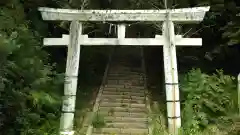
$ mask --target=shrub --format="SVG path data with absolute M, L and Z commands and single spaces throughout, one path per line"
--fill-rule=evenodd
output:
M 0 128 L 1 134 L 8 135 L 13 135 L 17 134 L 22 135 L 51 135 L 55 134 L 59 122 L 60 102 L 59 89 L 62 85 L 63 77 L 59 74 L 52 71 L 53 66 L 49 64 L 46 64 L 48 61 L 46 52 L 42 50 L 38 34 L 28 27 L 28 23 L 25 19 L 24 10 L 21 3 L 17 1 L 9 1 L 9 6 L 1 7 L 0 20 L 4 20 L 0 24 L 0 86 L 1 90 L 0 97 L 1 104 L 0 109 Z
M 196 134 L 199 131 L 206 129 L 211 125 L 216 125 L 220 129 L 225 131 L 231 126 L 232 120 L 231 118 L 236 111 L 237 106 L 236 105 L 236 97 L 237 91 L 234 77 L 228 75 L 224 75 L 222 70 L 217 70 L 215 75 L 209 75 L 202 73 L 200 69 L 193 69 L 185 75 L 181 80 L 180 87 L 181 91 L 182 103 L 183 125 L 184 131 L 192 134 Z

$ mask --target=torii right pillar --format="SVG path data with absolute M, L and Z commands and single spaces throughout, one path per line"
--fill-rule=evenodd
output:
M 164 68 L 165 78 L 166 100 L 167 102 L 167 109 L 168 125 L 169 133 L 172 135 L 177 135 L 179 134 L 179 130 L 181 126 L 181 116 L 180 111 L 181 113 L 180 104 L 179 92 L 178 75 L 177 63 L 176 50 L 176 42 L 177 44 L 179 43 L 174 40 L 176 40 L 175 36 L 176 37 L 174 29 L 174 24 L 172 20 L 171 21 L 170 12 L 167 17 L 166 21 L 163 22 L 162 30 L 164 43 L 163 46 Z M 190 39 L 189 42 L 191 42 Z

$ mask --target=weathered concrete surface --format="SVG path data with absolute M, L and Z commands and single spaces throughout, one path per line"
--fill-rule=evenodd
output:
M 110 66 L 110 70 L 109 70 L 106 83 L 103 91 L 100 98 L 100 102 L 97 113 L 102 115 L 106 124 L 103 128 L 97 129 L 94 128 L 92 131 L 92 135 L 105 135 L 114 133 L 120 135 L 143 135 L 148 134 L 148 111 L 146 103 L 146 96 L 147 92 L 145 88 L 144 90 L 143 70 L 141 66 L 140 48 L 132 47 L 118 47 L 113 57 L 113 60 Z

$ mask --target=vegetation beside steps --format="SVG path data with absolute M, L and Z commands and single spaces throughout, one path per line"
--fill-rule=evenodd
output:
M 240 135 L 240 117 L 237 108 L 237 81 L 235 77 L 231 75 L 226 74 L 221 70 L 216 70 L 211 72 L 207 71 L 203 71 L 204 68 L 195 68 L 190 70 L 184 68 L 180 66 L 179 74 L 181 109 L 182 127 L 180 132 L 184 135 Z M 160 76 L 164 71 L 162 63 L 163 62 L 162 57 L 158 57 L 160 51 L 162 51 L 161 48 L 156 48 L 153 50 L 145 48 L 145 57 L 147 72 L 148 84 L 148 88 L 151 93 L 151 102 L 153 122 L 153 135 L 163 134 L 164 135 L 168 135 L 167 130 L 166 108 L 164 80 L 163 76 Z
M 94 114 L 94 117 L 92 122 L 93 128 L 102 128 L 106 126 L 106 122 L 104 118 L 104 115 L 98 114 Z
M 81 92 L 78 92 L 77 97 L 76 105 L 75 120 L 75 134 L 78 135 L 83 135 L 85 133 L 84 124 L 86 123 L 88 114 L 92 111 L 93 102 L 93 98 L 94 100 L 96 95 L 95 93 L 98 91 L 98 87 L 85 86 L 85 88 L 83 87 Z
M 209 75 L 202 72 L 198 69 L 194 69 L 189 72 L 183 76 L 180 76 L 180 87 L 181 97 L 182 105 L 181 103 L 182 126 L 180 130 L 180 135 L 239 135 L 240 131 L 239 117 L 237 109 L 237 96 L 236 81 L 234 77 L 228 75 L 224 75 L 222 71 L 216 71 L 216 74 Z M 153 98 L 151 107 L 152 107 L 153 131 L 153 135 L 169 135 L 167 132 L 167 126 L 165 97 L 164 91 L 161 92 L 160 85 L 149 90 L 153 92 L 157 92 L 159 97 L 157 100 Z

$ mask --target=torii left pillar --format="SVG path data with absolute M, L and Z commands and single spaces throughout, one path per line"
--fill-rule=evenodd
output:
M 65 76 L 64 91 L 63 101 L 62 106 L 62 112 L 60 122 L 60 135 L 72 135 L 74 134 L 73 125 L 74 121 L 75 105 L 77 88 L 78 74 L 79 65 L 80 57 L 80 47 L 81 49 L 80 43 L 82 32 L 82 23 L 77 21 L 72 21 L 70 27 L 70 38 L 68 46 L 67 60 Z

